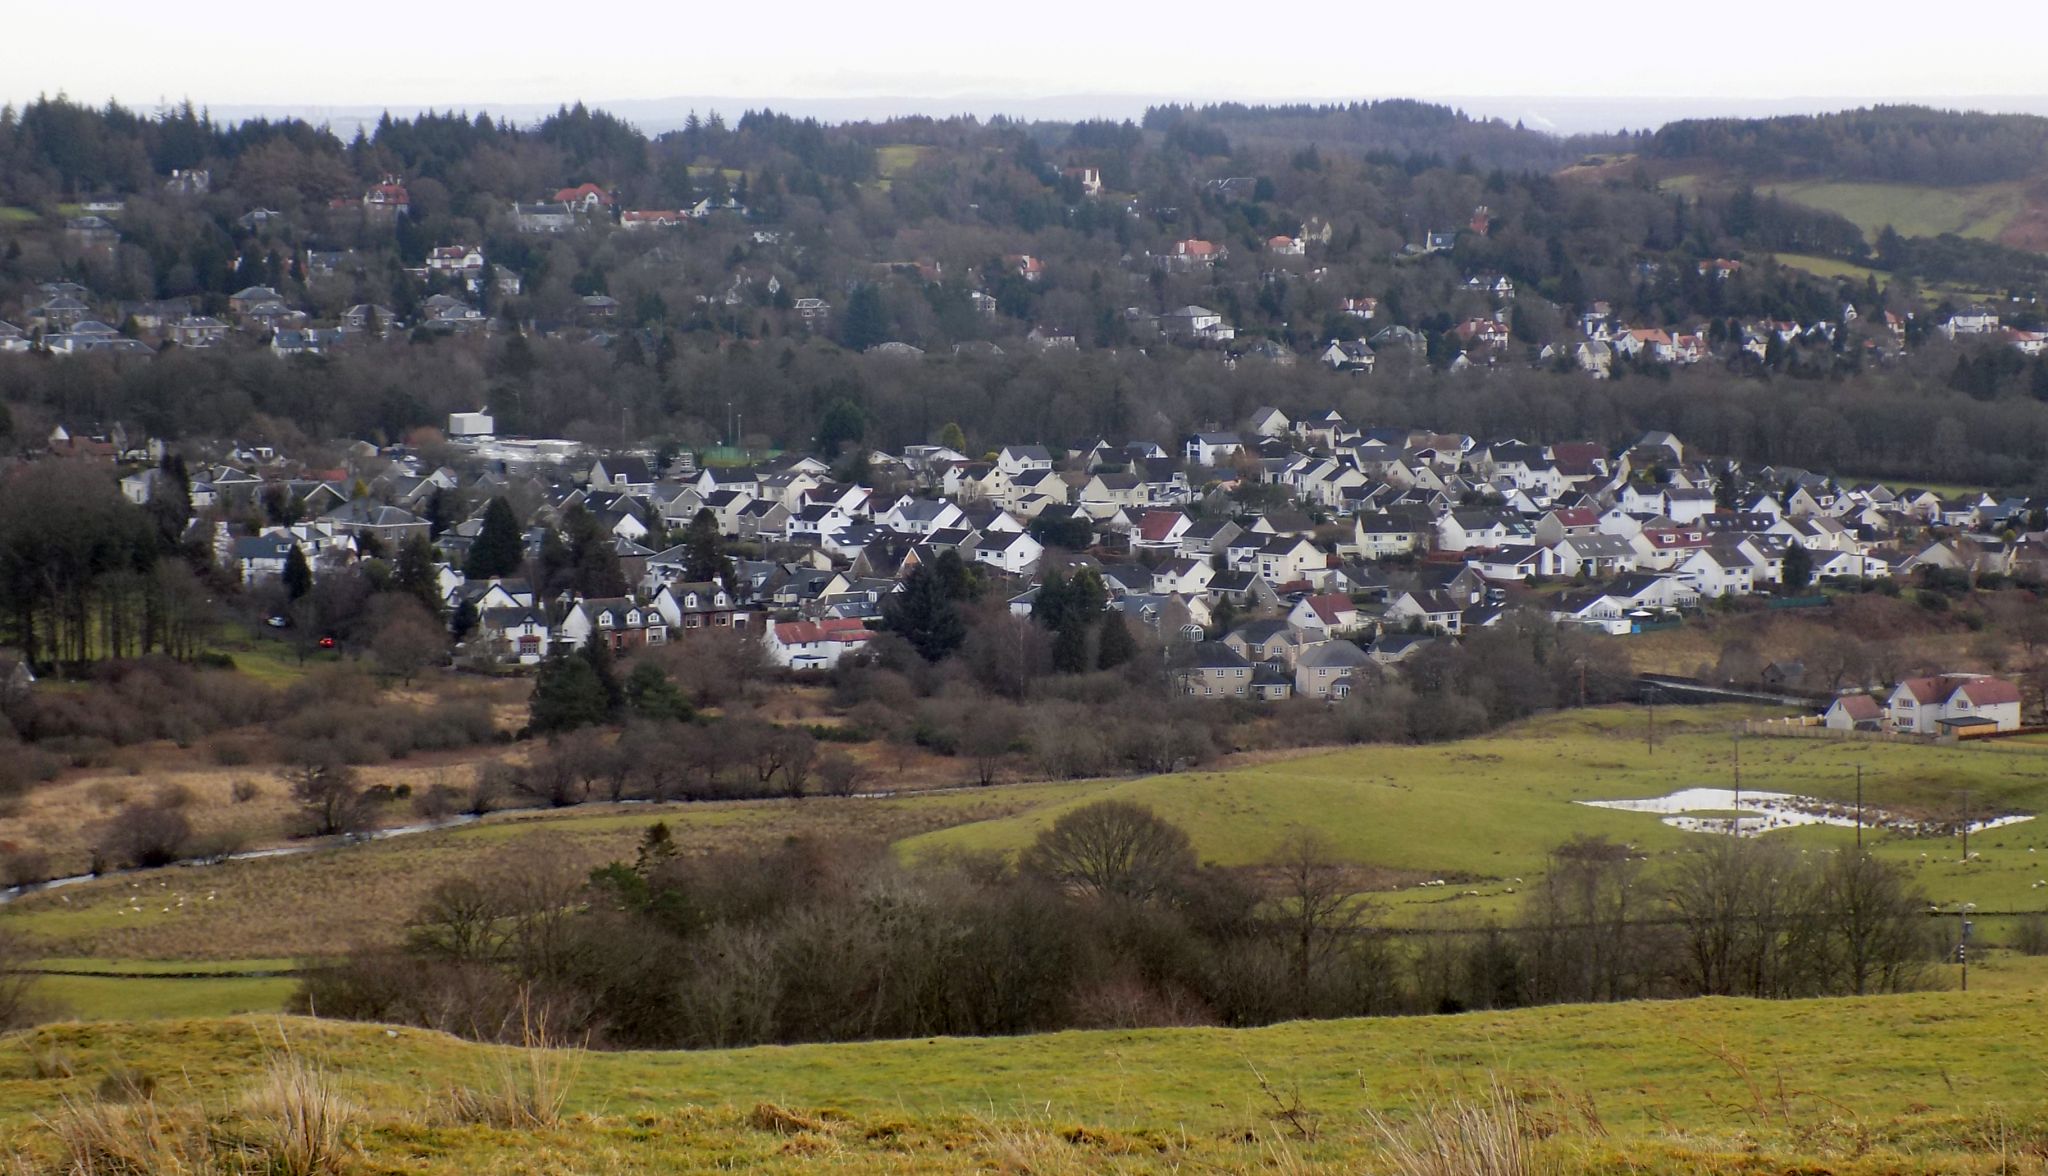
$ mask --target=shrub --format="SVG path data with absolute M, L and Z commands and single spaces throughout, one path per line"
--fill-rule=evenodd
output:
M 251 763 L 254 757 L 253 750 L 246 740 L 235 738 L 218 738 L 209 742 L 208 751 L 214 763 L 223 766 L 241 766 Z
M 137 868 L 152 868 L 171 864 L 189 855 L 192 835 L 190 822 L 180 810 L 136 801 L 127 805 L 101 825 L 94 843 L 94 859 L 98 863 Z
M 2039 956 L 2048 955 L 2048 917 L 2037 913 L 2025 916 L 2017 920 L 2014 926 L 2011 945 L 2014 950 L 2026 956 Z
M 0 881 L 11 887 L 29 886 L 48 880 L 52 874 L 49 855 L 42 849 L 30 845 L 12 850 L 0 857 Z

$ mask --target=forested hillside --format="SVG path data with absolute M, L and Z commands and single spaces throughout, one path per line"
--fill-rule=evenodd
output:
M 149 114 L 55 99 L 0 113 L 0 325 L 0 394 L 19 436 L 122 422 L 160 436 L 390 440 L 487 403 L 504 431 L 622 445 L 808 446 L 830 427 L 834 442 L 922 442 L 952 422 L 976 445 L 1173 434 L 1237 418 L 1259 403 L 1478 432 L 1579 433 L 1612 444 L 1646 428 L 1675 428 L 1739 456 L 1927 478 L 2026 483 L 2048 425 L 2048 375 L 2032 338 L 2048 259 L 1981 240 L 1868 233 L 1843 216 L 1739 186 L 1668 190 L 1638 166 L 1566 167 L 1599 150 L 1867 173 L 1899 143 L 1924 144 L 1942 175 L 2001 175 L 2039 155 L 2042 121 L 1886 108 L 1809 120 L 1678 124 L 1652 136 L 1565 140 L 1423 103 L 1153 109 L 1142 124 L 921 118 L 836 126 L 765 112 L 705 116 L 656 139 L 580 103 L 528 127 L 465 111 L 385 119 L 348 142 L 304 122 L 221 123 L 189 105 Z M 1995 332 L 1944 336 L 1951 315 L 1984 301 Z
M 1406 99 L 1323 105 L 1255 105 L 1224 103 L 1196 106 L 1164 105 L 1146 110 L 1143 128 L 1183 137 L 1218 134 L 1259 146 L 1343 148 L 1395 157 L 1417 157 L 1442 162 L 1465 159 L 1478 166 L 1519 170 L 1559 168 L 1593 152 L 1632 150 L 1638 137 L 1630 135 L 1557 137 L 1498 119 L 1478 119 L 1446 106 Z
M 1759 177 L 1814 177 L 1954 185 L 2029 178 L 2048 170 L 2048 118 L 1945 110 L 1916 106 L 1882 106 L 1816 116 L 1791 116 L 1762 119 L 1704 119 L 1677 121 L 1654 132 L 1644 151 L 1655 158 L 1708 161 Z

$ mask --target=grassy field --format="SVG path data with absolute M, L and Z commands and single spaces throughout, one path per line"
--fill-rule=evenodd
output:
M 1823 256 L 1785 253 L 1774 255 L 1779 264 L 1805 271 L 1819 277 L 1851 280 L 1860 283 L 1874 277 L 1881 286 L 1890 284 L 1891 274 L 1887 271 L 1859 265 L 1838 259 Z M 1972 290 L 1952 285 L 1929 285 L 1921 287 L 1921 301 L 1932 307 L 1944 299 L 1966 301 L 1992 301 L 1996 297 L 1988 291 Z
M 1815 255 L 1787 254 L 1777 254 L 1776 259 L 1780 264 L 1805 271 L 1818 277 L 1844 279 L 1861 282 L 1875 277 L 1881 285 L 1890 282 L 1890 273 L 1832 258 Z
M 14 206 L 0 206 L 0 225 L 16 225 L 33 223 L 40 219 L 37 213 L 31 209 Z
M 1226 865 L 1249 864 L 1268 854 L 1292 826 L 1316 828 L 1347 858 L 1394 872 L 1396 889 L 1383 896 L 1395 918 L 1499 914 L 1543 867 L 1548 851 L 1575 834 L 1604 835 L 1661 857 L 1681 852 L 1705 836 L 1664 825 L 1655 815 L 1589 808 L 1574 801 L 1660 796 L 1689 786 L 1727 787 L 1734 776 L 1733 722 L 1755 712 L 1742 708 L 1659 708 L 1657 747 L 1646 747 L 1647 717 L 1635 707 L 1547 715 L 1481 739 L 1421 747 L 1377 747 L 1308 756 L 1239 771 L 1102 782 L 1001 818 L 936 830 L 904 842 L 903 852 L 1019 849 L 1063 812 L 1089 800 L 1112 797 L 1143 803 L 1185 827 L 1205 859 Z M 2048 747 L 1997 743 L 1953 747 L 1748 737 L 1740 746 L 1743 787 L 1853 801 L 1856 768 L 1863 765 L 1869 805 L 1938 816 L 1959 811 L 1962 790 L 1970 790 L 1975 811 L 2048 811 Z M 1957 840 L 1867 833 L 1877 852 L 1906 865 L 1936 901 L 1973 901 L 1990 910 L 2048 910 L 2048 892 L 2033 885 L 2048 875 L 2048 823 L 2031 821 L 1984 833 L 1971 843 L 1976 858 L 1964 865 Z M 1851 829 L 1809 827 L 1770 833 L 1813 849 L 1853 841 Z M 1442 878 L 1451 886 L 1420 886 Z
M 1396 924 L 1442 926 L 1514 916 L 1554 847 L 1575 835 L 1602 835 L 1667 860 L 1714 836 L 1674 828 L 1652 814 L 1592 808 L 1575 801 L 1656 797 L 1690 786 L 1724 787 L 1733 779 L 1734 724 L 1761 712 L 1747 707 L 1659 707 L 1654 751 L 1643 709 L 1620 707 L 1547 715 L 1482 738 L 1430 746 L 1368 746 L 1171 776 L 1014 786 L 882 799 L 813 799 L 661 806 L 602 806 L 498 814 L 475 825 L 295 856 L 155 871 L 27 896 L 0 910 L 0 927 L 25 933 L 42 957 L 155 962 L 163 972 L 174 962 L 295 958 L 397 937 L 408 915 L 439 879 L 550 859 L 575 873 L 628 856 L 647 824 L 665 819 L 686 854 L 773 843 L 792 836 L 850 836 L 894 847 L 908 860 L 951 851 L 1011 852 L 1080 803 L 1112 797 L 1144 803 L 1187 829 L 1203 859 L 1226 867 L 1255 864 L 1297 825 L 1318 829 L 1344 857 L 1365 866 L 1384 918 Z M 1967 789 L 1973 814 L 2048 811 L 2048 741 L 2014 741 L 1945 746 L 1748 737 L 1739 746 L 1744 787 L 1850 801 L 1859 764 L 1869 805 L 1931 817 L 1958 816 Z M 2048 821 L 2028 821 L 1978 834 L 1965 864 L 1957 839 L 1872 830 L 1865 835 L 1878 854 L 1902 864 L 1935 902 L 1976 902 L 1985 914 L 1984 940 L 2004 942 L 2006 925 L 1993 913 L 2048 911 Z M 1808 850 L 1849 844 L 1849 829 L 1808 827 L 1770 832 Z M 122 1011 L 92 990 L 79 1010 L 96 1016 Z
M 849 835 L 886 843 L 948 824 L 996 817 L 1075 792 L 1074 786 L 1031 787 L 887 800 L 831 799 L 630 807 L 595 805 L 569 810 L 508 812 L 468 826 L 301 855 L 162 870 L 31 895 L 0 909 L 0 926 L 28 934 L 47 956 L 156 961 L 224 960 L 320 954 L 339 945 L 390 940 L 436 881 L 546 854 L 578 872 L 630 855 L 643 830 L 655 820 L 668 821 L 684 853 L 767 843 L 798 835 Z
M 140 1021 L 280 1012 L 284 1008 L 298 982 L 291 976 L 257 977 L 227 976 L 202 977 L 48 975 L 35 982 L 35 997 L 52 1002 L 68 1016 L 95 1021 Z
M 2025 207 L 2024 184 L 2011 182 L 1947 188 L 1902 184 L 1847 182 L 1803 182 L 1777 184 L 1759 189 L 1797 203 L 1839 214 L 1857 225 L 1873 240 L 1886 224 L 1905 236 L 1937 236 L 1947 233 L 1987 240 L 1996 239 Z
M 317 1066 L 354 1111 L 348 1136 L 362 1151 L 347 1171 L 407 1173 L 674 1173 L 712 1170 L 910 1172 L 1349 1172 L 1386 1170 L 1378 1113 L 1400 1133 L 1420 1108 L 1501 1086 L 1527 1117 L 1539 1154 L 1567 1172 L 1720 1173 L 2037 1172 L 2048 1132 L 2038 1061 L 2048 1046 L 2048 998 L 2039 993 L 1975 992 L 1783 1003 L 1725 1000 L 1566 1007 L 1460 1016 L 1287 1024 L 1268 1028 L 1074 1032 L 1010 1039 L 947 1039 L 694 1053 L 553 1054 L 523 1059 L 422 1031 L 263 1018 L 49 1026 L 0 1042 L 0 1145 L 48 1171 L 58 1158 L 46 1118 L 117 1070 L 155 1080 L 158 1106 L 204 1108 L 226 1138 L 258 1136 L 245 1094 L 285 1054 Z M 474 1124 L 453 1113 L 446 1090 L 491 1088 L 530 1063 L 558 1078 L 566 1103 L 558 1123 L 521 1128 Z
M 879 147 L 875 150 L 877 177 L 871 185 L 874 189 L 885 192 L 890 190 L 896 177 L 912 168 L 933 150 L 928 147 L 905 144 L 894 144 Z

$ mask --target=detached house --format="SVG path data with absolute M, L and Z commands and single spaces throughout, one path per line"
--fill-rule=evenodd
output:
M 1919 734 L 1950 734 L 1978 730 L 2013 730 L 2020 726 L 2021 697 L 2018 688 L 2009 681 L 1982 675 L 1948 674 L 1939 676 L 1907 679 L 1897 684 L 1886 700 L 1886 714 L 1891 729 Z
M 1012 574 L 1023 574 L 1036 564 L 1043 552 L 1043 546 L 1029 534 L 1021 532 L 994 532 L 981 536 L 973 546 L 973 562 L 985 563 Z
M 1249 698 L 1252 682 L 1252 667 L 1245 657 L 1230 645 L 1216 641 L 1204 641 L 1189 647 L 1176 671 L 1176 678 L 1185 694 L 1205 698 Z
M 850 618 L 829 618 L 824 620 L 784 622 L 770 626 L 765 647 L 767 655 L 776 664 L 795 671 L 820 671 L 834 669 L 844 657 L 861 649 L 873 636 L 862 620 Z
M 1214 467 L 1242 452 L 1246 446 L 1238 433 L 1197 433 L 1189 436 L 1184 443 L 1185 458 L 1192 465 L 1203 467 Z
M 669 634 L 668 622 L 654 606 L 637 604 L 627 597 L 580 601 L 569 612 L 560 626 L 560 640 L 573 648 L 581 648 L 593 638 L 603 642 L 614 652 L 623 652 L 651 645 L 667 644 Z
M 480 610 L 473 642 L 496 658 L 524 665 L 536 664 L 546 658 L 551 648 L 551 627 L 543 614 L 530 606 L 505 606 Z
M 1350 641 L 1334 640 L 1307 647 L 1296 658 L 1294 670 L 1294 693 L 1300 697 L 1333 700 L 1347 697 L 1357 684 L 1358 678 L 1373 661 L 1365 650 Z

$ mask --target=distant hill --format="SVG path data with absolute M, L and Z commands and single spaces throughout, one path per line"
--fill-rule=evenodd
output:
M 1468 158 L 1476 166 L 1514 170 L 1550 170 L 1565 166 L 1590 153 L 1626 150 L 1638 139 L 1627 135 L 1586 135 L 1562 137 L 1497 118 L 1478 118 L 1449 106 L 1406 98 L 1344 104 L 1255 105 L 1238 103 L 1157 106 L 1147 109 L 1143 124 L 1147 130 L 1172 132 L 1176 128 L 1202 128 L 1221 132 L 1235 142 L 1262 147 L 1318 147 L 1405 156 L 1422 156 L 1450 162 Z
M 1878 106 L 1823 115 L 1744 119 L 1691 119 L 1670 123 L 1651 135 L 1643 155 L 1663 161 L 1694 161 L 1751 177 L 1790 180 L 1859 180 L 1954 186 L 2024 179 L 2048 172 L 2048 117 L 1954 111 L 1917 106 Z

